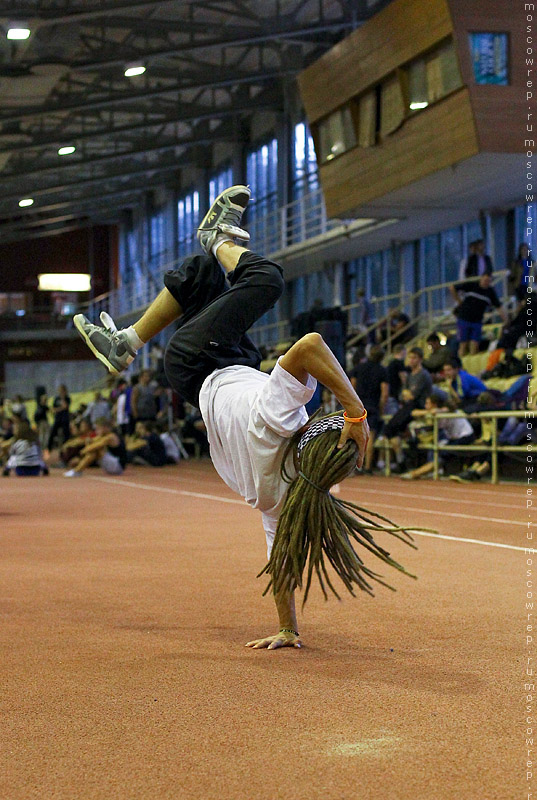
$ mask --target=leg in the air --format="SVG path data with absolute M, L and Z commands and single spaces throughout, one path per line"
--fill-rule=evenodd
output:
M 221 193 L 212 204 L 198 230 L 198 240 L 206 255 L 188 258 L 179 269 L 168 272 L 165 277 L 165 288 L 152 303 L 140 320 L 127 329 L 118 331 L 112 318 L 105 312 L 101 313 L 102 326 L 94 325 L 82 314 L 75 315 L 74 323 L 81 336 L 97 358 L 113 373 L 118 373 L 127 368 L 143 345 L 172 322 L 181 317 L 183 325 L 226 290 L 225 277 L 214 256 L 216 248 L 223 250 L 223 265 L 226 272 L 232 272 L 242 254 L 247 251 L 234 245 L 231 236 L 247 241 L 250 235 L 240 227 L 242 216 L 250 198 L 250 189 L 245 186 L 233 186 Z
M 183 313 L 180 305 L 174 298 L 167 288 L 164 288 L 151 304 L 140 319 L 132 326 L 142 342 L 146 343 L 170 324 L 179 318 Z

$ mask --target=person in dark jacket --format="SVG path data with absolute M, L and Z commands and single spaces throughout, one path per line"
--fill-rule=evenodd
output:
M 372 474 L 372 467 L 374 452 L 374 444 L 376 436 L 380 433 L 383 425 L 382 417 L 389 397 L 389 386 L 387 369 L 381 363 L 385 353 L 380 346 L 373 346 L 366 361 L 360 363 L 351 371 L 350 376 L 352 385 L 361 398 L 368 415 L 370 434 L 365 456 L 363 471 L 368 474 Z
M 485 242 L 482 238 L 472 243 L 472 251 L 468 259 L 464 276 L 466 279 L 483 275 L 492 275 L 493 271 L 493 267 L 491 257 L 485 253 Z

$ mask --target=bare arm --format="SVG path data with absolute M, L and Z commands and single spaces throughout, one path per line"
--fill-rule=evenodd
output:
M 307 383 L 308 374 L 312 376 L 334 393 L 338 401 L 351 418 L 361 417 L 364 412 L 364 407 L 343 369 L 330 349 L 318 333 L 309 333 L 293 345 L 280 361 L 281 366 L 303 384 Z M 359 449 L 357 464 L 361 467 L 369 433 L 369 427 L 366 420 L 360 423 L 345 422 L 338 447 L 342 447 L 349 438 L 355 441 Z
M 451 285 L 449 288 L 451 294 L 456 304 L 460 303 L 459 302 L 459 297 L 458 292 L 455 287 L 455 285 Z
M 298 634 L 294 591 L 284 590 L 275 596 L 275 602 L 279 619 L 280 629 L 278 634 L 251 641 L 245 645 L 254 649 L 276 649 L 282 647 L 294 647 L 299 648 L 301 644 Z

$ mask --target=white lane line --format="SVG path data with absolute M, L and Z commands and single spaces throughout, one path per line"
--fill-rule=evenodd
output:
M 239 505 L 243 507 L 249 508 L 248 504 L 244 501 L 210 494 L 181 490 L 165 487 L 155 486 L 110 478 L 103 478 L 95 476 L 88 476 L 91 480 L 148 490 L 185 496 L 189 496 L 204 499 L 214 500 L 220 502 Z
M 463 499 L 457 496 L 457 490 L 461 488 L 451 483 L 443 483 L 444 488 L 453 489 L 453 494 L 444 496 L 418 494 L 411 492 L 397 492 L 390 489 L 384 490 L 358 487 L 354 481 L 351 485 L 347 482 L 340 484 L 346 489 L 359 492 L 367 492 L 373 494 L 378 494 L 384 497 L 388 494 L 408 498 L 427 499 L 444 502 L 452 502 L 476 505 L 476 502 L 485 502 L 487 506 L 493 506 L 501 508 L 521 509 L 519 504 L 499 503 L 483 499 L 485 494 L 501 498 L 505 494 L 486 489 L 482 486 L 470 485 L 476 496 L 472 499 Z M 186 473 L 192 477 L 169 475 L 172 480 L 182 482 L 190 482 L 194 479 L 220 484 L 220 480 L 216 474 L 208 476 L 204 475 L 200 471 L 181 466 L 181 472 Z M 505 495 L 513 499 L 517 499 L 516 495 Z M 416 489 L 416 482 L 412 486 Z M 525 488 L 521 486 L 521 492 Z
M 406 507 L 398 505 L 392 505 L 382 502 L 382 509 L 386 508 L 395 509 L 401 511 L 408 511 L 429 514 L 446 517 L 460 518 L 464 519 L 484 521 L 503 524 L 504 525 L 512 525 L 527 526 L 526 522 L 497 518 L 493 518 L 445 511 L 441 510 L 434 510 L 424 509 L 420 507 Z
M 244 501 L 229 498 L 225 498 L 221 496 L 148 485 L 111 478 L 106 478 L 94 476 L 88 476 L 91 480 L 142 489 L 212 500 L 219 502 L 229 503 L 239 505 L 244 508 L 250 508 Z M 479 544 L 487 546 L 523 551 L 527 548 L 517 546 L 472 539 L 425 532 L 416 531 L 410 528 L 408 530 L 414 535 L 426 536 L 433 538 L 440 538 L 445 540 Z M 503 520 L 490 520 L 490 518 L 472 517 L 468 515 L 454 514 L 448 514 L 451 516 L 460 516 L 471 519 L 477 519 L 493 521 L 506 522 Z M 390 508 L 396 508 L 402 510 L 416 511 L 416 509 L 409 508 L 405 508 L 398 506 L 386 506 Z M 423 509 L 418 509 L 425 513 L 439 513 L 437 512 L 429 512 Z M 440 512 L 445 516 L 448 515 L 444 512 Z M 526 523 L 517 523 L 516 524 L 522 525 Z
M 420 531 L 416 531 L 409 528 L 408 531 L 413 535 L 435 538 L 435 539 L 454 540 L 460 542 L 478 544 L 494 547 L 521 551 L 525 551 L 526 547 L 515 546 L 501 543 L 497 543 L 467 538 L 457 537 Z M 528 548 L 532 546 L 529 544 Z
M 393 491 L 390 489 L 387 493 L 391 496 L 397 496 L 406 498 L 407 500 L 411 498 L 421 499 L 425 499 L 444 502 L 469 503 L 476 506 L 476 498 L 469 500 L 460 499 L 454 496 L 446 497 L 438 496 L 434 495 L 418 494 Z M 357 492 L 375 494 L 386 496 L 387 492 L 368 488 L 362 487 L 358 488 L 355 484 L 350 485 L 342 484 L 346 489 Z M 486 501 L 486 505 L 502 508 L 516 509 L 520 510 L 521 506 L 512 504 L 506 504 Z

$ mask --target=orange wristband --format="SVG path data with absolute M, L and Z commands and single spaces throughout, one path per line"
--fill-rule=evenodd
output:
M 367 412 L 368 411 L 364 410 L 364 414 L 361 417 L 357 418 L 352 418 L 348 417 L 346 411 L 343 412 L 343 416 L 346 421 L 352 423 L 358 423 L 364 421 L 367 417 Z

